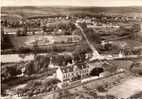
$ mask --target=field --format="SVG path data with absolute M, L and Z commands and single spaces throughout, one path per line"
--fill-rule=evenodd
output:
M 29 47 L 29 48 L 33 47 L 33 43 L 36 41 L 38 41 L 38 43 L 39 47 L 43 47 L 54 46 L 62 46 L 60 47 L 65 46 L 70 45 L 68 46 L 75 44 L 72 42 L 73 43 L 68 42 L 68 39 L 73 37 L 77 37 L 78 39 L 78 36 L 50 36 L 52 35 L 48 36 L 36 35 L 33 36 L 24 36 L 18 37 L 14 36 L 10 38 L 12 42 L 12 44 L 13 44 L 15 48 L 25 47 Z M 80 37 L 79 39 L 81 39 Z
M 140 77 L 137 77 L 129 79 L 128 80 L 119 85 L 112 88 L 108 91 L 108 94 L 111 94 L 120 98 L 126 98 L 124 99 L 128 98 L 133 95 L 137 93 L 142 91 L 142 87 L 140 86 L 142 83 L 142 78 Z

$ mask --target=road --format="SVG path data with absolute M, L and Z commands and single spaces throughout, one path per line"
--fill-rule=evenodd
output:
M 118 56 L 114 57 L 110 55 L 104 56 L 100 55 L 96 49 L 91 43 L 88 39 L 85 33 L 84 32 L 83 28 L 79 25 L 80 24 L 75 23 L 75 26 L 82 31 L 81 32 L 82 35 L 85 39 L 87 43 L 93 52 L 93 56 L 90 61 L 90 62 L 99 61 L 103 61 L 116 60 L 132 60 L 141 58 L 142 60 L 142 55 L 136 55 L 124 56 L 120 56 L 122 57 Z
M 93 45 L 92 43 L 91 45 L 91 43 L 88 39 L 83 29 L 80 25 L 76 23 L 75 26 L 79 29 L 80 29 L 82 35 L 85 39 L 87 43 L 93 52 L 93 59 L 101 59 L 101 57 L 97 50 Z

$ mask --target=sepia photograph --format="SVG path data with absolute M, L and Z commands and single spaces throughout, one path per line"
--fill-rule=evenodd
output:
M 1 50 L 0 61 L 1 65 L 0 70 L 0 78 L 1 76 L 0 85 L 1 90 L 0 93 L 0 99 L 142 99 L 142 0 L 1 0 L 0 7 L 0 22 Z

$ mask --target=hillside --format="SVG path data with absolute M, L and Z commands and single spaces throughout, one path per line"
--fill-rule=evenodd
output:
M 136 6 L 132 7 L 42 7 L 28 6 L 24 6 L 22 7 L 2 7 L 1 11 L 2 13 L 11 14 L 15 14 L 20 15 L 26 17 L 42 15 L 50 15 L 48 16 L 57 15 L 81 15 L 79 14 L 84 15 L 92 15 L 101 14 L 114 15 L 133 16 L 137 16 L 142 17 L 142 7 L 134 7 Z

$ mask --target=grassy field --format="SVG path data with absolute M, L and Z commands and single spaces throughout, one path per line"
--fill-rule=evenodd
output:
M 137 93 L 142 91 L 142 87 L 140 87 L 142 83 L 142 78 L 140 77 L 137 77 L 129 79 L 128 80 L 119 85 L 114 87 L 108 91 L 108 94 L 111 94 L 117 97 L 126 99 L 127 98 L 128 98 L 133 95 Z
M 42 40 L 47 40 L 47 42 L 41 42 L 41 44 L 44 44 L 44 46 L 48 45 L 46 46 L 51 45 L 63 45 L 61 46 L 68 44 L 69 44 L 69 45 L 73 43 L 68 43 L 64 41 L 68 41 L 66 40 L 70 37 L 73 37 L 71 36 L 45 36 L 39 35 L 35 35 L 33 36 L 22 36 L 20 37 L 14 36 L 10 38 L 12 42 L 12 44 L 13 44 L 15 48 L 19 48 L 23 46 L 23 47 L 26 46 L 24 47 L 28 46 L 26 47 L 31 46 L 32 46 L 32 42 L 35 42 L 37 39 L 37 41 Z M 56 42 L 59 42 L 57 43 L 52 43 L 52 39 L 53 40 Z M 63 41 L 65 42 L 63 44 L 62 41 Z

